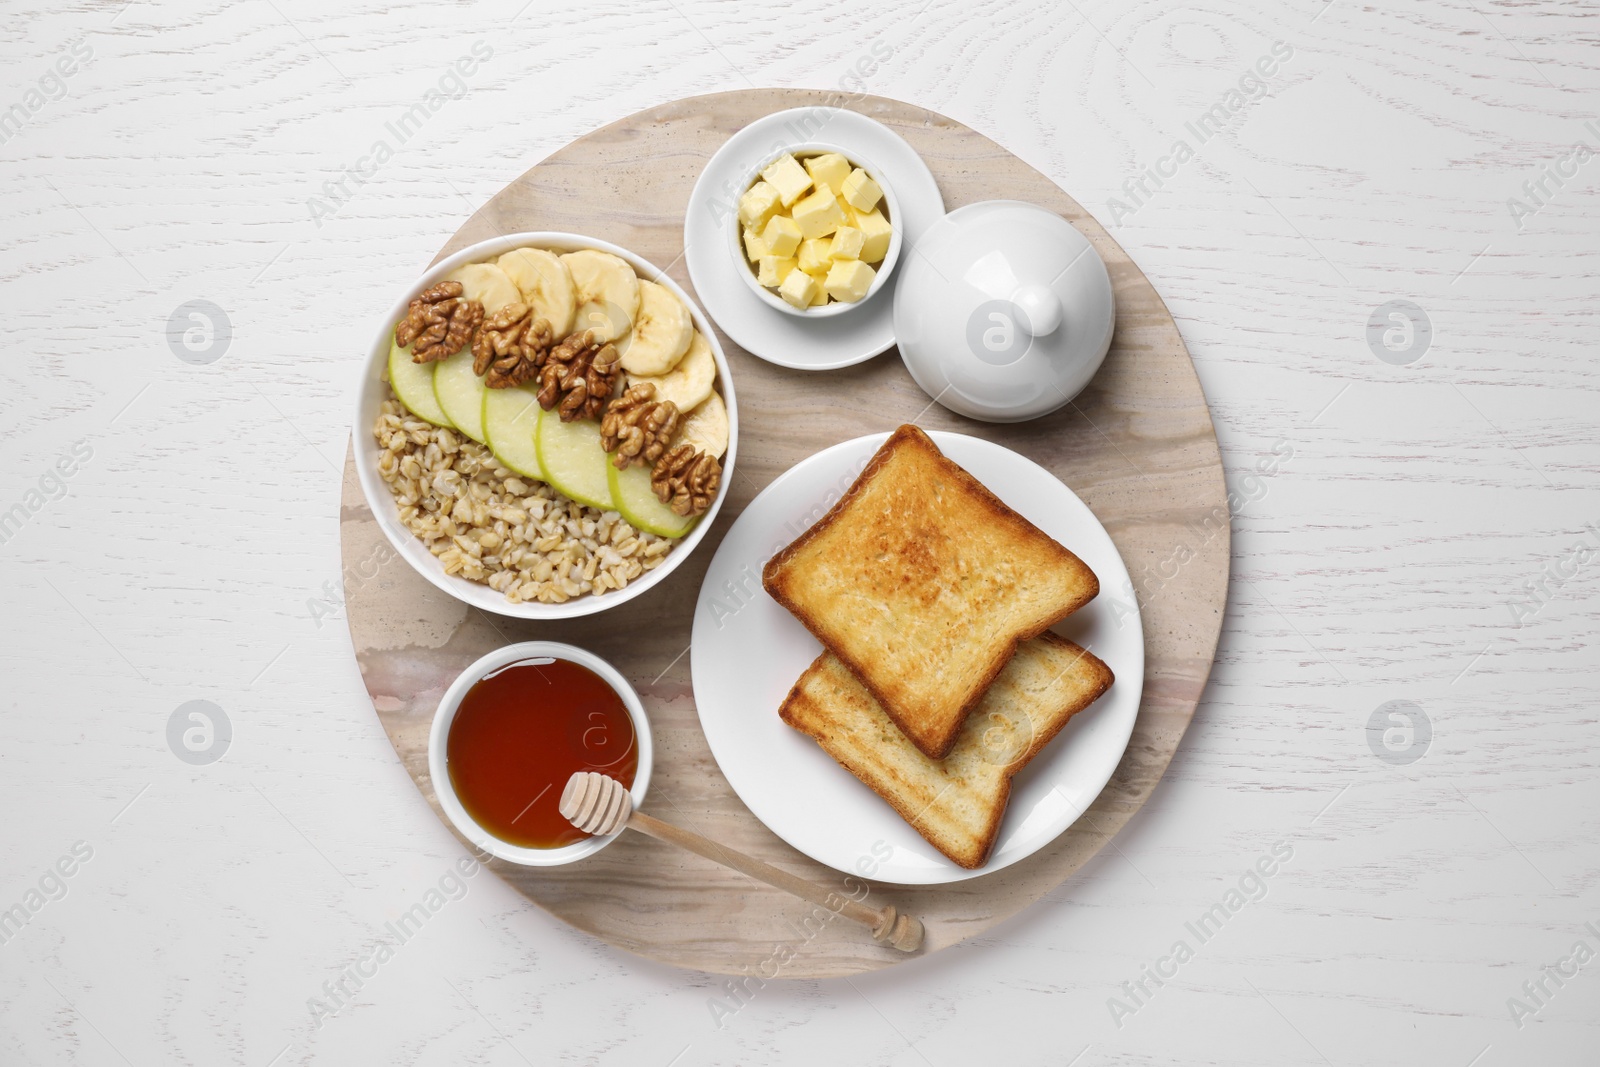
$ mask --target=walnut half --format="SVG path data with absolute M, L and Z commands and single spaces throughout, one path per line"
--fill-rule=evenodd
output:
M 721 468 L 716 458 L 688 444 L 679 444 L 661 457 L 652 473 L 651 484 L 657 498 L 676 514 L 684 517 L 701 515 L 708 510 L 720 486 Z
M 596 342 L 591 329 L 570 336 L 551 348 L 539 371 L 538 402 L 547 411 L 558 408 L 561 421 L 567 422 L 582 418 L 598 419 L 604 411 L 621 373 L 619 354 L 613 344 Z
M 468 345 L 484 318 L 484 308 L 480 302 L 463 298 L 463 287 L 459 281 L 444 281 L 426 290 L 410 302 L 406 316 L 395 328 L 395 342 L 403 348 L 411 344 L 413 362 L 424 363 L 445 359 Z
M 653 383 L 643 382 L 632 385 L 608 407 L 601 422 L 601 446 L 604 451 L 616 453 L 613 462 L 617 469 L 624 470 L 637 461 L 649 466 L 660 458 L 679 426 L 680 419 L 677 407 L 672 401 L 654 401 L 655 387 Z
M 473 341 L 473 368 L 476 375 L 486 375 L 486 387 L 498 389 L 517 386 L 535 378 L 553 342 L 552 332 L 548 321 L 535 316 L 526 304 L 514 302 L 502 307 L 486 320 Z

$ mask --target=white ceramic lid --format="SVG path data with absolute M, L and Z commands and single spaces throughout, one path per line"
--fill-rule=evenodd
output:
M 1106 267 L 1087 239 L 1065 219 L 1038 206 L 1018 201 L 987 201 L 955 209 L 931 227 L 902 258 L 894 305 L 894 331 L 906 368 L 930 397 L 959 414 L 990 422 L 1020 422 L 1049 413 L 1068 403 L 1093 377 L 1108 351 L 1115 319 L 1114 297 Z

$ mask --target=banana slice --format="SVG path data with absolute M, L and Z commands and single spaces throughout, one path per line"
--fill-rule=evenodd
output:
M 631 266 L 612 254 L 590 249 L 586 249 L 560 256 L 572 278 L 577 306 L 572 331 L 593 330 L 595 340 L 601 342 L 615 341 L 631 331 L 640 303 L 639 282 Z
M 655 385 L 655 400 L 672 400 L 681 412 L 691 412 L 699 406 L 711 395 L 716 374 L 716 365 L 709 344 L 703 335 L 695 330 L 687 352 L 671 372 L 660 376 L 629 375 L 630 382 L 649 382 Z
M 729 437 L 729 423 L 727 410 L 723 400 L 714 390 L 705 400 L 689 413 L 682 423 L 673 445 L 688 443 L 720 460 L 727 448 Z
M 574 284 L 567 267 L 559 256 L 544 249 L 520 248 L 502 255 L 495 263 L 510 279 L 522 294 L 522 300 L 530 306 L 534 315 L 550 323 L 554 336 L 558 341 L 571 333 L 576 307 Z
M 519 290 L 503 270 L 494 264 L 478 263 L 465 265 L 448 274 L 446 279 L 461 282 L 465 299 L 477 300 L 482 304 L 487 315 L 491 315 L 504 305 L 522 300 Z
M 628 373 L 642 375 L 662 375 L 672 370 L 687 352 L 694 333 L 693 321 L 686 306 L 665 287 L 650 281 L 640 281 L 638 310 L 630 334 L 618 342 L 621 365 Z

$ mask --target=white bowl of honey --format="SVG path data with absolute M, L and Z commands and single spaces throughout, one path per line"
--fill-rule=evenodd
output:
M 429 734 L 429 768 L 439 805 L 458 832 L 477 848 L 506 861 L 531 866 L 555 866 L 579 860 L 603 848 L 618 836 L 595 837 L 580 831 L 561 815 L 557 803 L 571 774 L 592 770 L 617 779 L 629 788 L 636 809 L 645 798 L 654 758 L 649 722 L 635 690 L 613 666 L 588 651 L 558 642 L 533 641 L 509 645 L 483 656 L 460 674 L 442 697 Z

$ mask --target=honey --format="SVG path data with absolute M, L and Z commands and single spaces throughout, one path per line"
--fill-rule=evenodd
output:
M 560 659 L 539 658 L 521 661 L 500 669 L 474 684 L 463 698 L 450 725 L 446 746 L 447 769 L 462 808 L 488 833 L 509 844 L 536 849 L 556 849 L 588 838 L 561 815 L 557 803 L 571 774 L 594 770 L 632 787 L 638 766 L 638 744 L 632 720 L 620 696 L 604 679 L 586 667 Z

